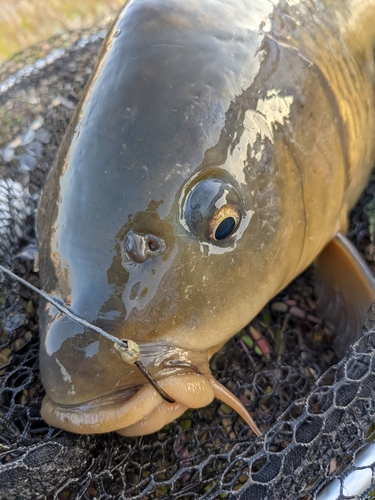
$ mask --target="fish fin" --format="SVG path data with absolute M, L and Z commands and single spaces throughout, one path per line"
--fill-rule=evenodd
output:
M 343 357 L 351 344 L 359 338 L 369 309 L 375 298 L 375 279 L 368 268 L 357 250 L 342 233 L 338 233 L 323 250 L 316 260 L 315 265 L 317 273 L 317 307 L 319 316 L 325 319 L 327 323 L 334 331 L 336 335 L 334 347 L 338 356 Z

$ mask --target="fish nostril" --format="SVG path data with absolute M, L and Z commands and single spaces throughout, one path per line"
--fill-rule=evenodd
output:
M 139 263 L 144 262 L 151 258 L 155 257 L 163 253 L 166 247 L 164 240 L 153 235 L 149 234 L 145 234 L 137 233 L 133 231 L 129 231 L 126 236 L 125 243 L 125 249 L 127 254 L 132 261 Z

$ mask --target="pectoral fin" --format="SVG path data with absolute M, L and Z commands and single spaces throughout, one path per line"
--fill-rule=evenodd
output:
M 368 310 L 375 299 L 375 279 L 355 248 L 346 237 L 339 232 L 324 249 L 316 260 L 317 281 L 318 311 L 319 316 L 325 319 L 327 323 L 334 331 L 336 335 L 334 343 L 335 350 L 338 356 L 344 356 L 350 345 L 360 337 Z

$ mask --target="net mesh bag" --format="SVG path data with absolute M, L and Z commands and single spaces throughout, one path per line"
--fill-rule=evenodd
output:
M 312 268 L 278 296 L 211 361 L 214 376 L 239 397 L 254 417 L 263 435 L 257 439 L 233 411 L 219 401 L 199 410 L 191 410 L 156 434 L 132 439 L 114 434 L 85 436 L 75 435 L 48 426 L 40 417 L 40 406 L 44 392 L 38 373 L 38 295 L 2 275 L 0 285 L 0 498 L 10 500 L 46 498 L 51 499 L 222 499 L 317 499 L 325 484 L 336 478 L 337 498 L 367 498 L 375 486 L 374 465 L 357 460 L 372 440 L 375 429 L 375 334 L 370 313 L 364 335 L 342 361 L 336 360 L 332 346 L 333 336 L 316 315 Z M 38 274 L 32 269 L 37 246 L 34 228 L 35 209 L 45 177 L 54 160 L 62 137 L 93 67 L 108 21 L 107 19 L 90 30 L 67 34 L 21 53 L 0 68 L 0 260 L 34 285 L 38 285 Z M 375 176 L 351 215 L 350 238 L 372 266 L 374 250 Z M 359 495 L 348 496 L 347 480 L 353 472 L 369 479 Z

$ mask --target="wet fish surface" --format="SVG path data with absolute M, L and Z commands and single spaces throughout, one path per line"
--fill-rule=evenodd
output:
M 128 436 L 154 432 L 183 413 L 188 407 L 199 408 L 211 402 L 214 396 L 229 402 L 230 396 L 212 376 L 208 364 L 210 356 L 258 313 L 265 304 L 316 259 L 321 278 L 320 297 L 328 322 L 348 325 L 336 343 L 337 351 L 342 354 L 357 336 L 365 314 L 375 295 L 372 278 L 344 236 L 348 213 L 367 182 L 373 162 L 374 103 L 373 88 L 372 29 L 368 13 L 374 2 L 253 1 L 225 1 L 183 2 L 175 0 L 141 1 L 129 0 L 108 35 L 92 77 L 62 145 L 59 156 L 44 191 L 38 212 L 41 284 L 46 291 L 67 304 L 77 314 L 119 338 L 131 339 L 141 347 L 141 360 L 158 383 L 177 402 L 165 403 L 133 365 L 126 365 L 112 344 L 94 331 L 77 325 L 45 302 L 41 308 L 41 376 L 47 392 L 41 413 L 47 422 L 73 432 L 97 433 L 115 430 Z

